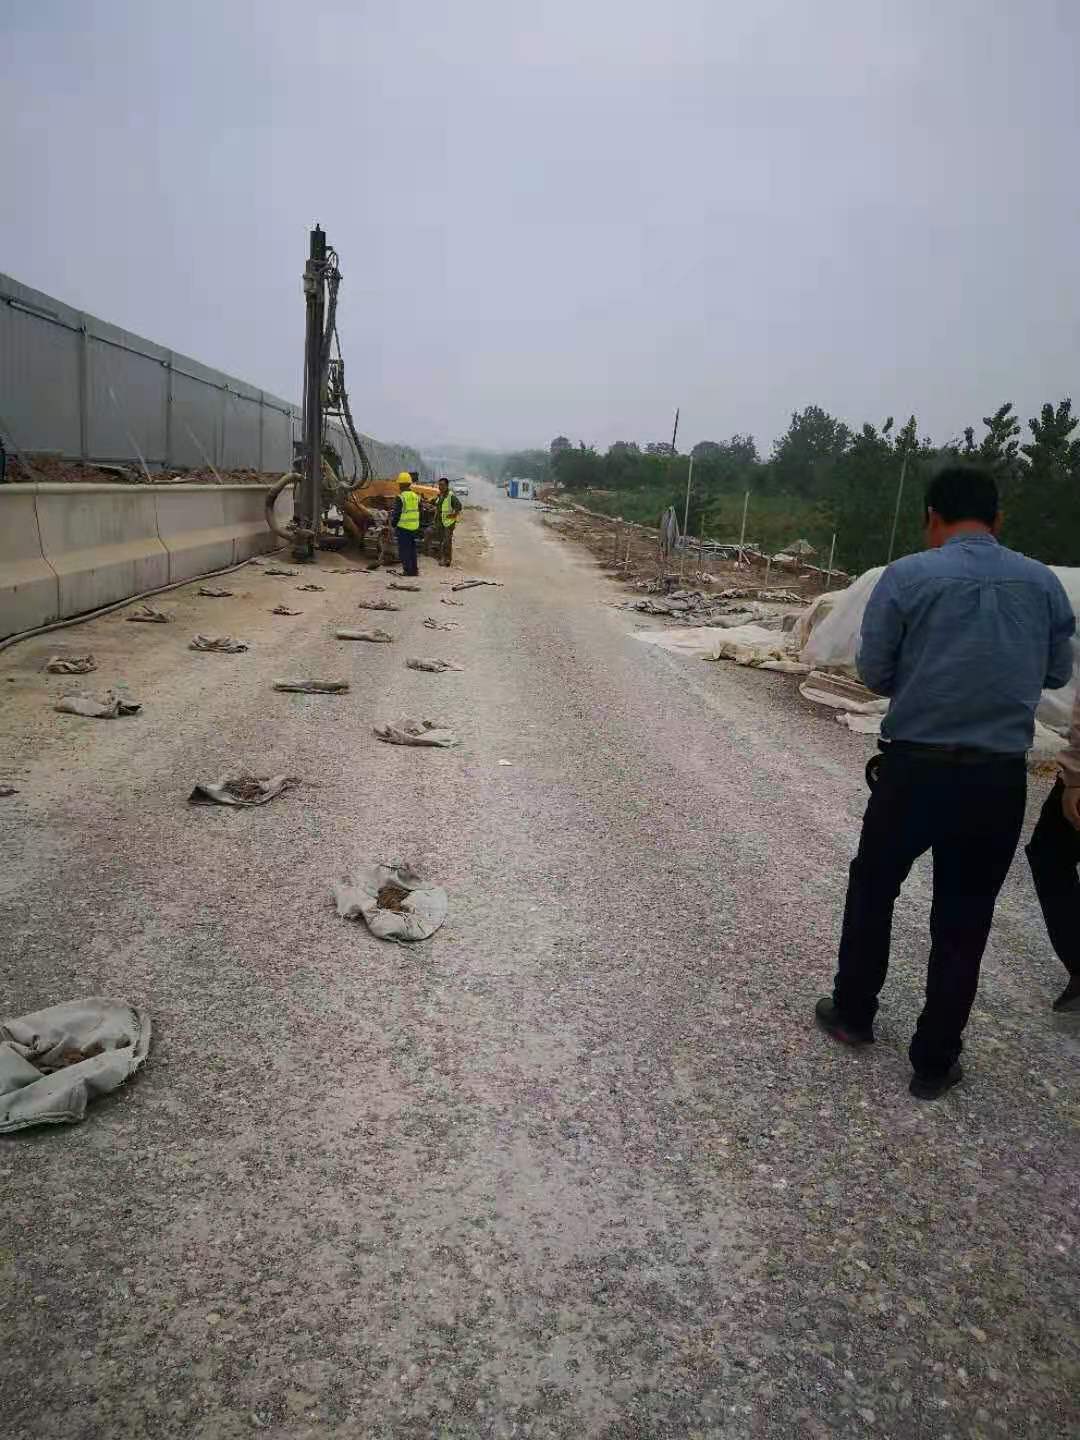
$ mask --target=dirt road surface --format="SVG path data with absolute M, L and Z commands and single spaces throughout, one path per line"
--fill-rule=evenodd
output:
M 1077 1028 L 1048 1012 L 1058 976 L 1019 861 L 1003 898 L 965 1053 L 970 1080 L 937 1106 L 910 1100 L 905 1052 L 923 981 L 928 870 L 918 869 L 897 913 L 895 953 L 876 1048 L 848 1054 L 812 1029 L 812 1002 L 829 986 L 843 884 L 864 800 L 866 742 L 804 708 L 787 679 L 674 657 L 641 643 L 591 556 L 548 535 L 527 506 L 484 489 L 459 545 L 501 587 L 467 591 L 455 609 L 432 562 L 395 616 L 355 608 L 386 583 L 364 574 L 319 576 L 323 594 L 247 569 L 230 578 L 235 600 L 164 596 L 173 626 L 132 626 L 119 613 L 0 655 L 0 778 L 19 790 L 0 802 L 0 923 L 4 1014 L 93 993 L 122 995 L 152 1012 L 155 1039 L 146 1069 L 74 1128 L 27 1132 L 0 1143 L 0 1412 L 11 1437 L 607 1437 L 1067 1437 L 1079 1424 Z M 451 919 L 430 944 L 395 949 L 336 916 L 329 887 L 354 861 L 408 858 L 448 887 Z M 138 718 L 107 723 L 53 714 L 49 699 L 67 686 L 40 667 L 60 647 L 97 654 L 96 689 L 121 682 L 145 707 Z M 237 763 L 300 775 L 304 784 L 260 811 L 189 807 L 190 786 Z M 408 711 L 446 718 L 463 738 L 454 751 L 395 749 L 372 739 L 372 724 Z M 351 681 L 348 696 L 275 694 L 271 680 L 312 674 Z M 244 656 L 197 654 L 185 648 L 194 631 L 232 632 L 252 645 Z M 331 627 L 372 621 L 393 631 L 394 645 L 342 644 Z M 439 676 L 406 670 L 409 655 L 440 655 L 467 668 Z M 461 623 L 452 633 L 423 629 L 426 615 Z

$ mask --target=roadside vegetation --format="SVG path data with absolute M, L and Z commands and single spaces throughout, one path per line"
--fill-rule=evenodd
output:
M 897 556 L 921 547 L 921 497 L 929 474 L 946 459 L 975 458 L 995 471 L 1003 497 L 1005 543 L 1049 563 L 1068 564 L 1080 561 L 1080 439 L 1069 399 L 1047 404 L 1023 426 L 1008 403 L 983 419 L 980 434 L 972 425 L 943 447 L 919 436 L 915 416 L 898 428 L 892 418 L 855 429 L 814 404 L 793 414 L 787 430 L 763 459 L 752 435 L 698 443 L 692 450 L 694 466 L 689 521 L 689 533 L 727 541 L 739 539 L 745 495 L 750 492 L 746 539 L 772 551 L 803 537 L 825 555 L 835 532 L 838 564 L 855 573 L 887 559 L 902 472 L 903 491 L 893 549 Z M 674 506 L 681 526 L 690 456 L 673 453 L 669 442 L 618 441 L 603 453 L 587 443 L 559 435 L 548 448 L 502 454 L 475 451 L 469 464 L 494 480 L 515 476 L 558 483 L 590 509 L 653 525 L 668 506 Z

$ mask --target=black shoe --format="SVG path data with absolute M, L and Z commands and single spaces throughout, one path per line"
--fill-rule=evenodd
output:
M 824 996 L 816 1003 L 815 1010 L 816 1021 L 821 1028 L 841 1043 L 851 1046 L 859 1046 L 875 1042 L 872 1025 L 863 1027 L 852 1025 L 844 1020 L 834 1003 L 831 996 Z
M 1063 1012 L 1080 1011 L 1080 973 L 1071 976 L 1066 987 L 1053 1003 L 1052 1009 L 1057 1012 Z
M 931 1101 L 939 1098 L 963 1080 L 963 1069 L 957 1061 L 943 1075 L 929 1076 L 921 1076 L 917 1073 L 913 1073 L 909 1086 L 910 1094 L 918 1099 Z

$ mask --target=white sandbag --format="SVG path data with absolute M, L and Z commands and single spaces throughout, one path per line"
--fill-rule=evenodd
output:
M 397 941 L 418 941 L 428 939 L 444 922 L 448 913 L 448 896 L 443 888 L 421 879 L 406 866 L 380 864 L 361 867 L 353 877 L 344 877 L 332 886 L 339 916 L 350 919 L 361 918 L 375 937 Z M 385 908 L 378 901 L 387 885 L 408 893 L 397 909 Z
M 149 1016 L 122 1001 L 99 997 L 87 997 L 0 1022 L 0 1135 L 39 1124 L 76 1123 L 83 1119 L 88 1101 L 117 1088 L 146 1060 L 151 1031 Z

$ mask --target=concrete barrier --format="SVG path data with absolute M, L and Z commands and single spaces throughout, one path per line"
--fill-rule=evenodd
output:
M 191 578 L 232 564 L 236 561 L 235 536 L 226 522 L 224 496 L 221 487 L 178 486 L 156 488 L 155 494 L 158 530 L 163 545 L 168 553 L 169 581 L 173 582 Z
M 0 486 L 0 638 L 89 611 L 149 590 L 225 568 L 280 544 L 264 523 L 265 488 L 258 486 L 228 485 L 125 486 L 113 485 L 13 484 Z M 276 512 L 283 525 L 291 514 L 291 494 L 280 496 Z
M 260 487 L 254 497 L 245 491 L 246 486 L 223 491 L 225 523 L 233 538 L 235 546 L 235 560 L 239 562 L 274 547 L 279 543 L 267 528 L 264 512 L 265 492 Z M 279 523 L 286 524 L 292 513 L 291 490 L 278 498 L 275 513 Z
M 0 490 L 0 637 L 49 622 L 60 615 L 59 584 L 56 574 L 45 558 L 42 550 L 36 510 L 36 496 L 28 491 L 36 487 L 1 485 Z
M 59 579 L 60 617 L 67 618 L 169 583 L 168 555 L 158 535 L 154 496 L 150 487 L 40 484 L 36 501 L 42 552 Z

